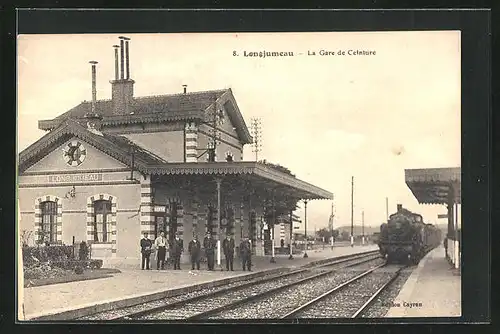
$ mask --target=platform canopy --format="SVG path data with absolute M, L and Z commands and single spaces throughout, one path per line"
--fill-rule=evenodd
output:
M 461 204 L 461 167 L 456 167 L 454 168 L 441 168 L 419 169 L 405 169 L 405 182 L 412 192 L 420 204 L 440 204 L 445 205 L 450 203 L 457 204 Z
M 242 194 L 257 193 L 263 197 L 269 197 L 273 196 L 273 190 L 275 196 L 309 200 L 318 199 L 333 199 L 333 194 L 328 191 L 268 166 L 259 162 L 248 162 L 213 162 L 191 163 L 173 163 L 152 165 L 148 166 L 148 173 L 152 175 L 152 180 L 156 180 L 166 182 L 169 184 L 175 184 L 181 188 L 189 183 L 196 186 L 203 185 L 207 185 L 216 178 L 221 178 L 222 182 L 222 187 L 227 192 L 237 193 Z

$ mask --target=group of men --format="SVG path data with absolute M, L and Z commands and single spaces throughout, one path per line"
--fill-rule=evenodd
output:
M 174 240 L 170 244 L 162 231 L 154 242 L 148 238 L 148 233 L 144 233 L 144 238 L 140 240 L 141 253 L 142 257 L 141 266 L 142 270 L 150 270 L 150 256 L 156 249 L 157 266 L 157 270 L 164 269 L 167 251 L 168 247 L 173 264 L 174 270 L 180 270 L 180 259 L 184 248 L 182 239 L 177 233 Z M 191 270 L 200 269 L 202 249 L 204 250 L 208 270 L 213 272 L 215 254 L 217 246 L 217 242 L 208 231 L 205 237 L 202 245 L 198 240 L 196 234 L 188 245 L 188 251 L 190 256 Z M 226 270 L 233 271 L 233 267 L 235 247 L 235 242 L 231 235 L 227 235 L 226 239 L 222 243 L 222 248 L 226 264 Z M 239 250 L 243 271 L 247 270 L 251 272 L 251 261 L 252 247 L 248 238 L 244 237 L 241 242 Z

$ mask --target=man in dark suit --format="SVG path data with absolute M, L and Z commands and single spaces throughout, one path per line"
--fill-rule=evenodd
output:
M 177 234 L 172 244 L 172 255 L 174 263 L 174 270 L 180 270 L 180 260 L 181 254 L 183 251 L 183 242 L 180 238 L 178 234 Z
M 205 254 L 207 259 L 208 270 L 214 270 L 214 258 L 215 246 L 215 242 L 212 237 L 210 232 L 207 232 L 206 237 L 205 237 L 203 242 L 203 246 L 205 250 Z
M 146 266 L 146 270 L 150 270 L 150 258 L 152 246 L 152 242 L 148 237 L 148 233 L 144 233 L 144 235 L 143 240 L 142 238 L 140 242 L 142 261 L 142 263 L 141 267 L 143 271 L 144 270 Z
M 189 254 L 190 252 L 190 257 L 192 268 L 193 271 L 195 268 L 195 263 L 196 265 L 196 269 L 200 271 L 200 259 L 201 245 L 196 235 L 193 235 L 193 240 L 189 242 L 188 249 Z
M 246 236 L 245 236 L 241 242 L 240 245 L 240 256 L 242 260 L 243 271 L 245 271 L 247 267 L 249 272 L 250 270 L 251 272 L 251 261 L 252 247 L 250 242 Z
M 235 243 L 233 238 L 228 234 L 222 245 L 226 261 L 226 268 L 229 272 L 229 270 L 233 271 L 233 265 L 234 255 Z

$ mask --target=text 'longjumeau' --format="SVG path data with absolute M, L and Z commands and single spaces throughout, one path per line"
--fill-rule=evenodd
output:
M 309 50 L 306 52 L 282 51 L 248 51 L 244 50 L 243 52 L 233 51 L 233 56 L 237 56 L 262 58 L 282 57 L 305 56 L 375 56 L 377 51 L 371 50 L 342 49 L 336 50 L 326 50 L 322 49 L 320 50 Z

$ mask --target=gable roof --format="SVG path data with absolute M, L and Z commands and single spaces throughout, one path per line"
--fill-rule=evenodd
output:
M 169 163 L 137 145 L 121 135 L 99 134 L 90 131 L 76 120 L 70 118 L 60 123 L 58 127 L 48 133 L 19 154 L 19 173 L 21 174 L 35 164 L 61 144 L 70 139 L 76 137 L 93 146 L 104 153 L 130 167 L 132 163 L 131 148 L 134 148 L 134 168 L 142 173 L 159 176 L 164 175 L 240 175 L 252 182 L 256 180 L 264 181 L 273 186 L 286 187 L 302 198 L 313 199 L 333 199 L 332 193 L 301 180 L 283 171 L 259 162 L 249 162 L 245 161 L 235 162 L 219 162 L 201 163 L 197 162 Z
M 239 109 L 231 89 L 218 90 L 154 96 L 136 97 L 131 107 L 133 114 L 127 115 L 113 115 L 113 107 L 112 100 L 96 100 L 96 111 L 103 117 L 102 122 L 103 127 L 124 124 L 143 123 L 184 120 L 197 120 L 204 121 L 207 116 L 207 112 L 213 107 L 214 103 L 225 105 L 228 102 L 229 107 L 227 111 L 231 121 L 235 128 L 241 141 L 245 144 L 253 143 L 253 139 L 250 134 Z M 82 119 L 87 113 L 91 112 L 91 101 L 84 101 L 66 112 L 51 120 L 43 120 L 39 121 L 39 128 L 43 130 L 52 130 L 67 119 Z
M 99 135 L 90 131 L 75 120 L 70 118 L 61 122 L 58 127 L 48 133 L 24 150 L 19 155 L 19 172 L 21 173 L 36 163 L 64 141 L 74 137 L 80 138 L 105 153 L 126 165 L 131 166 L 131 149 L 134 149 L 134 168 L 144 172 L 147 165 L 152 164 L 165 163 L 166 161 L 159 157 L 135 144 L 123 136 L 106 134 Z

